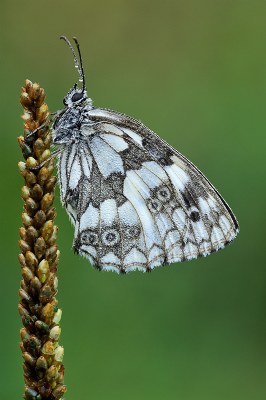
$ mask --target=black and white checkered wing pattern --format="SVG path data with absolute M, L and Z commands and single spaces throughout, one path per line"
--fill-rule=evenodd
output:
M 61 192 L 61 198 L 75 226 L 75 234 L 74 247 L 77 252 L 87 257 L 94 266 L 100 269 L 126 272 L 137 269 L 147 271 L 157 266 L 191 259 L 207 255 L 222 248 L 236 237 L 238 225 L 232 212 L 220 195 L 196 167 L 147 128 L 137 121 L 124 115 L 107 110 L 93 109 L 90 113 L 90 118 L 97 122 L 94 134 L 64 150 L 59 161 Z M 86 126 L 83 126 L 83 136 L 86 137 Z

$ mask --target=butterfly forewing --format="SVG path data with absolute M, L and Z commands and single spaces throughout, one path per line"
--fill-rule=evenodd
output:
M 61 199 L 75 227 L 74 247 L 77 252 L 87 257 L 94 266 L 100 269 L 126 272 L 137 269 L 148 271 L 159 265 L 188 260 L 209 254 L 222 248 L 236 237 L 238 224 L 231 210 L 216 190 L 195 166 L 140 122 L 123 114 L 109 110 L 92 108 L 88 113 L 89 120 L 95 123 L 92 130 L 91 123 L 81 126 L 81 139 L 70 145 L 64 147 L 59 159 L 59 173 L 61 192 Z

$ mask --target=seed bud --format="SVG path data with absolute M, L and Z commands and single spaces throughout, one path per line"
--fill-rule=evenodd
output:
M 42 231 L 42 235 L 45 241 L 47 242 L 53 233 L 54 227 L 53 223 L 50 219 L 49 221 L 46 221 L 43 227 Z
M 38 163 L 36 159 L 32 157 L 28 157 L 26 161 L 26 167 L 30 169 L 31 168 L 36 168 L 38 165 Z
M 58 346 L 55 350 L 54 352 L 55 356 L 55 360 L 59 362 L 62 362 L 63 361 L 64 353 L 64 348 L 62 346 Z
M 49 273 L 49 265 L 47 261 L 45 259 L 40 262 L 37 273 L 38 273 L 38 276 L 41 282 L 43 283 L 47 280 Z
M 53 202 L 54 196 L 50 193 L 46 193 L 43 197 L 41 201 L 41 208 L 44 212 L 48 212 L 47 211 L 52 204 Z
M 59 339 L 61 333 L 61 329 L 60 326 L 57 325 L 53 327 L 50 332 L 50 338 L 56 341 Z
M 25 255 L 25 259 L 28 266 L 32 271 L 34 271 L 38 264 L 38 261 L 35 255 L 31 251 L 27 251 Z
M 23 186 L 21 190 L 21 196 L 23 200 L 27 200 L 30 196 L 30 191 L 28 187 L 27 186 Z
M 42 349 L 42 353 L 46 355 L 54 355 L 55 347 L 54 343 L 52 341 L 48 341 L 43 345 Z
M 39 237 L 36 241 L 34 248 L 35 253 L 39 260 L 42 256 L 43 256 L 46 250 L 46 245 L 45 241 L 43 237 Z
M 20 172 L 22 176 L 25 176 L 27 170 L 26 169 L 26 163 L 21 161 L 18 163 L 18 167 Z
M 62 310 L 60 309 L 58 309 L 55 313 L 54 315 L 53 322 L 57 324 L 60 322 L 62 314 Z
M 32 223 L 32 218 L 25 212 L 23 213 L 22 214 L 22 221 L 24 226 L 27 227 L 31 225 Z
M 51 156 L 51 154 L 50 150 L 46 149 L 41 155 L 39 159 L 40 163 L 44 162 L 46 160 Z

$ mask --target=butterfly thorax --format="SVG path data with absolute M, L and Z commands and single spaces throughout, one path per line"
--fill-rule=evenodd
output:
M 81 127 L 85 124 L 89 124 L 90 122 L 88 115 L 89 111 L 93 108 L 92 104 L 91 99 L 86 97 L 81 100 L 76 104 L 72 102 L 67 104 L 65 108 L 57 113 L 54 120 L 52 124 L 52 135 L 54 144 L 65 144 L 70 143 L 80 138 L 82 130 Z

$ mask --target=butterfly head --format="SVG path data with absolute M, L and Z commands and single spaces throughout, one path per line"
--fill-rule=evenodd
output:
M 74 58 L 74 63 L 79 75 L 79 81 L 83 87 L 79 88 L 77 83 L 72 87 L 64 98 L 63 102 L 66 107 L 74 107 L 82 105 L 82 106 L 87 105 L 91 105 L 92 101 L 88 96 L 87 93 L 85 81 L 85 77 L 84 73 L 82 60 L 79 43 L 74 36 L 73 39 L 77 47 L 78 53 L 79 58 L 77 58 L 74 48 L 70 42 L 65 36 L 61 36 L 60 39 L 63 39 L 71 50 Z
M 69 91 L 65 97 L 64 96 L 63 102 L 66 107 L 74 107 L 87 104 L 91 104 L 91 102 L 92 102 L 90 98 L 88 98 L 87 91 L 79 88 L 76 82 L 75 84 Z

